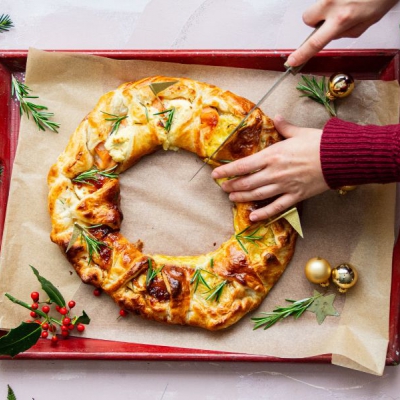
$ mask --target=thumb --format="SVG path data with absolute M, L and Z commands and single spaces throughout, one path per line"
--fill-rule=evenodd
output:
M 281 115 L 276 115 L 273 120 L 275 127 L 280 134 L 284 137 L 286 138 L 290 138 L 296 136 L 300 134 L 301 128 L 290 123 L 284 119 Z

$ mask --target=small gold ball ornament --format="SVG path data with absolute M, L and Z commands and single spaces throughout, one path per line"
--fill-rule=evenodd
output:
M 329 279 L 331 276 L 331 266 L 328 261 L 319 257 L 315 257 L 308 260 L 305 266 L 305 274 L 308 280 L 312 283 L 319 284 L 323 287 L 329 286 Z
M 333 269 L 331 275 L 333 283 L 338 287 L 339 292 L 344 293 L 349 289 L 355 285 L 358 279 L 358 273 L 355 267 L 348 263 L 342 263 Z
M 347 193 L 348 192 L 356 189 L 357 186 L 345 185 L 347 186 L 342 186 L 338 188 L 338 193 L 341 195 L 346 195 Z
M 349 96 L 354 89 L 355 85 L 353 77 L 349 74 L 342 73 L 338 73 L 333 75 L 329 79 L 328 86 L 328 90 L 327 96 L 330 100 L 334 100 L 336 98 L 343 98 Z

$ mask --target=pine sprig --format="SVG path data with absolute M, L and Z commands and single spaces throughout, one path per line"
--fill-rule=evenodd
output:
M 292 303 L 290 306 L 284 307 L 279 306 L 275 308 L 272 312 L 266 312 L 260 313 L 265 316 L 259 317 L 255 317 L 251 318 L 255 324 L 253 329 L 255 330 L 263 326 L 265 331 L 266 330 L 279 321 L 289 316 L 293 316 L 296 320 L 313 304 L 315 300 L 322 296 L 322 293 L 315 292 L 314 296 L 295 301 L 295 300 L 286 299 L 286 301 Z
M 128 115 L 120 116 L 113 114 L 101 111 L 104 114 L 109 116 L 109 118 L 105 118 L 106 121 L 110 121 L 113 122 L 111 130 L 110 135 L 118 131 L 119 128 L 121 123 L 124 119 L 128 118 Z
M 14 27 L 13 23 L 9 15 L 7 14 L 2 14 L 0 17 L 0 33 L 6 32 L 7 31 L 12 27 Z
M 112 172 L 117 166 L 117 165 L 113 167 L 102 171 L 100 170 L 95 166 L 90 169 L 90 170 L 83 172 L 76 177 L 71 180 L 74 182 L 83 183 L 94 186 L 93 185 L 90 181 L 99 182 L 98 176 L 108 177 L 106 178 L 114 179 L 118 178 L 118 174 L 112 173 Z
M 164 129 L 168 132 L 169 132 L 171 128 L 175 110 L 174 106 L 173 108 L 166 110 L 153 114 L 154 115 L 162 115 L 166 117 L 166 119 L 163 124 Z
M 227 280 L 224 280 L 209 291 L 210 293 L 206 298 L 207 301 L 212 301 L 214 300 L 218 302 L 225 286 L 228 282 Z
M 14 392 L 12 388 L 8 385 L 7 384 L 8 389 L 7 398 L 7 400 L 16 400 L 16 397 Z
M 35 104 L 26 99 L 37 99 L 39 96 L 31 96 L 30 93 L 31 89 L 26 85 L 19 81 L 12 75 L 12 95 L 16 97 L 20 104 L 20 115 L 26 114 L 27 118 L 32 115 L 33 119 L 39 130 L 45 131 L 47 129 L 57 133 L 60 126 L 60 124 L 52 121 L 49 119 L 55 115 L 54 114 L 45 110 L 48 110 L 48 108 L 44 106 Z
M 328 89 L 325 77 L 321 77 L 319 81 L 313 76 L 309 77 L 302 75 L 302 79 L 303 81 L 299 83 L 296 89 L 304 93 L 301 97 L 308 97 L 311 99 L 324 106 L 331 116 L 336 116 L 336 111 L 334 105 L 331 101 L 327 95 Z
M 148 268 L 146 276 L 146 286 L 149 286 L 159 272 L 163 269 L 164 265 L 157 269 L 153 269 L 152 265 L 152 261 L 149 257 L 148 262 Z
M 90 233 L 88 229 L 93 229 L 98 227 L 102 225 L 95 225 L 88 227 L 84 227 L 75 222 L 73 232 L 70 239 L 66 252 L 68 252 L 77 239 L 80 238 L 80 240 L 86 244 L 87 251 L 89 255 L 88 266 L 91 262 L 94 254 L 99 255 L 101 248 L 104 246 L 109 248 L 108 244 L 104 242 L 98 240 Z
M 244 245 L 243 241 L 246 241 L 258 246 L 257 242 L 255 241 L 260 240 L 265 236 L 263 235 L 257 235 L 262 226 L 261 224 L 259 227 L 255 229 L 252 233 L 246 235 L 242 235 L 251 227 L 249 226 L 248 226 L 243 230 L 237 234 L 236 233 L 235 238 L 245 253 L 248 254 L 248 251 Z

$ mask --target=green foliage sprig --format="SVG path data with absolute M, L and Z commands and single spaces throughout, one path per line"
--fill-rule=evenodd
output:
M 9 31 L 10 28 L 14 27 L 13 23 L 9 15 L 7 14 L 2 14 L 0 17 L 0 33 L 2 33 L 8 31 Z
M 12 96 L 15 96 L 19 102 L 20 114 L 22 117 L 25 113 L 28 119 L 31 114 L 33 119 L 39 130 L 45 131 L 47 129 L 57 133 L 60 126 L 60 124 L 52 121 L 49 119 L 55 115 L 49 111 L 48 113 L 48 108 L 44 106 L 35 104 L 26 99 L 34 99 L 39 97 L 30 95 L 31 89 L 26 85 L 19 81 L 12 75 Z

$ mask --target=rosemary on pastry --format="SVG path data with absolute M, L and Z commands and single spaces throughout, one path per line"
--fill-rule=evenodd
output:
M 173 106 L 172 108 L 153 114 L 156 115 L 162 115 L 166 116 L 166 119 L 163 124 L 164 129 L 168 132 L 170 131 L 172 124 L 173 116 L 174 118 L 175 109 Z M 166 115 L 168 113 L 167 117 Z
M 7 14 L 2 14 L 0 17 L 0 33 L 6 32 L 7 31 L 12 27 L 14 26 L 12 21 L 9 15 Z
M 37 96 L 31 96 L 30 93 L 31 89 L 26 85 L 19 81 L 13 76 L 11 76 L 12 82 L 12 95 L 16 97 L 20 104 L 20 113 L 21 117 L 24 113 L 29 117 L 31 114 L 39 130 L 43 130 L 48 129 L 54 132 L 58 133 L 58 129 L 61 125 L 48 119 L 54 116 L 54 114 L 45 110 L 49 109 L 45 106 L 34 104 L 26 99 L 34 99 L 39 97 Z
M 68 252 L 77 239 L 80 238 L 81 242 L 85 242 L 87 249 L 89 255 L 88 264 L 90 264 L 92 260 L 93 254 L 99 255 L 102 246 L 109 247 L 107 243 L 98 240 L 90 233 L 88 229 L 98 228 L 102 225 L 93 225 L 89 227 L 84 227 L 75 222 L 74 225 L 73 232 L 70 239 L 66 252 Z
M 191 280 L 190 279 L 190 284 L 195 284 L 194 289 L 194 293 L 196 293 L 198 286 L 200 283 L 202 284 L 210 290 L 211 290 L 211 288 L 206 281 L 202 274 L 202 272 L 209 273 L 209 272 L 200 268 L 197 268 Z
M 106 121 L 111 121 L 113 122 L 112 127 L 110 134 L 110 135 L 114 133 L 115 132 L 117 132 L 122 121 L 128 117 L 128 115 L 120 116 L 113 114 L 101 111 L 104 115 L 105 114 L 109 116 L 109 118 L 105 118 Z
M 243 234 L 251 227 L 249 226 L 248 226 L 243 230 L 234 236 L 239 244 L 246 254 L 248 254 L 248 250 L 246 248 L 243 243 L 244 240 L 253 244 L 257 245 L 256 241 L 261 239 L 265 236 L 256 235 L 261 228 L 263 226 L 261 225 L 250 234 L 244 235 Z
M 101 171 L 95 166 L 90 169 L 90 170 L 83 172 L 76 177 L 72 179 L 73 182 L 84 183 L 89 185 L 93 185 L 90 181 L 99 182 L 98 175 L 112 179 L 118 178 L 118 174 L 112 173 L 112 172 L 117 166 L 116 164 L 114 167 Z
M 148 259 L 148 265 L 149 265 L 146 276 L 146 286 L 149 286 L 159 272 L 163 269 L 164 265 L 157 269 L 153 269 L 152 265 L 152 261 L 149 257 Z
M 145 111 L 145 114 L 147 122 L 149 122 L 149 118 L 148 109 L 146 105 L 140 102 L 140 105 L 144 107 Z
M 210 290 L 211 293 L 206 297 L 206 300 L 211 301 L 215 300 L 215 301 L 219 302 L 219 300 L 224 288 L 228 281 L 226 280 L 224 280 L 213 288 L 211 289 Z

